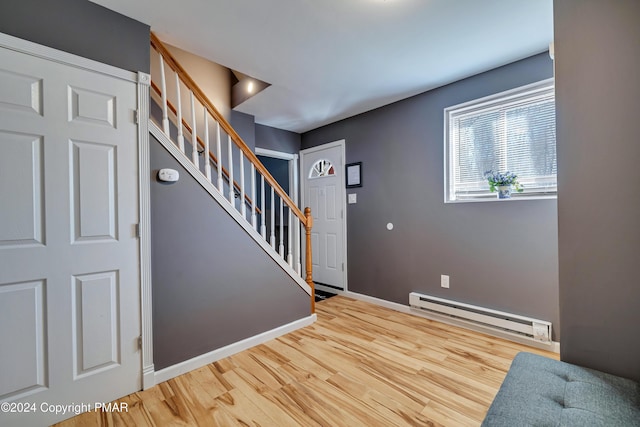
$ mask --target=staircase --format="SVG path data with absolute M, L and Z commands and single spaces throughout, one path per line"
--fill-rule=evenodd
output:
M 151 97 L 162 110 L 161 117 L 156 121 L 149 119 L 149 131 L 256 242 L 310 296 L 311 312 L 315 312 L 314 286 L 312 278 L 311 234 L 312 220 L 310 208 L 301 211 L 266 169 L 247 145 L 157 37 L 151 32 L 152 61 L 159 62 L 159 75 L 152 74 Z M 301 240 L 304 236 L 305 260 L 304 279 L 301 265 Z M 279 215 L 276 222 L 276 211 Z

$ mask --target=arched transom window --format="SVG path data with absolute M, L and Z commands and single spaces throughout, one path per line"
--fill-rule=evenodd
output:
M 309 178 L 317 178 L 331 176 L 335 175 L 335 169 L 331 162 L 327 160 L 322 159 L 315 162 L 312 166 L 309 172 Z

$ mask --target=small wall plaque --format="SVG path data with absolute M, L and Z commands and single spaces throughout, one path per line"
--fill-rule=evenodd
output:
M 354 163 L 346 164 L 345 169 L 346 167 L 346 188 L 362 187 L 362 162 L 356 162 Z

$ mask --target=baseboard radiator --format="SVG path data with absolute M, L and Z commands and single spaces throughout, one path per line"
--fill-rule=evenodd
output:
M 505 334 L 532 340 L 540 343 L 551 344 L 552 330 L 551 322 L 531 318 L 472 305 L 412 292 L 409 296 L 411 309 L 432 313 L 443 318 L 450 318 L 463 323 L 469 323 L 481 326 L 485 329 L 490 329 Z

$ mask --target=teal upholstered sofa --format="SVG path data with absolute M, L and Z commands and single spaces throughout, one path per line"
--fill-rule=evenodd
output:
M 529 353 L 519 353 L 512 363 L 511 367 L 482 424 L 483 427 L 557 426 L 568 427 L 625 427 L 640 426 L 640 384 L 634 381 Z

